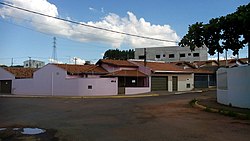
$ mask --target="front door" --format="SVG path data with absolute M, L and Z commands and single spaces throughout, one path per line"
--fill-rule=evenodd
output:
M 178 91 L 178 76 L 172 76 L 172 91 Z
M 5 93 L 6 95 L 6 93 L 10 94 L 11 93 L 12 85 L 12 81 L 10 80 L 0 80 L 0 93 Z

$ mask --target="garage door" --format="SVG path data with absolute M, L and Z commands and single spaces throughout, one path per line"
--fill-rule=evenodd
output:
M 151 86 L 152 91 L 169 90 L 168 89 L 168 77 L 154 77 L 156 76 L 152 77 Z
M 208 88 L 208 76 L 206 75 L 195 75 L 194 78 L 194 87 L 197 88 Z

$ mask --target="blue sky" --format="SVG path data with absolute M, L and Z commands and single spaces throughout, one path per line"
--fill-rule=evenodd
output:
M 65 18 L 91 25 L 134 34 L 168 40 L 178 41 L 187 33 L 188 25 L 198 22 L 202 22 L 207 23 L 212 18 L 222 16 L 234 12 L 238 6 L 249 3 L 249 0 L 194 0 L 190 1 L 180 0 L 146 0 L 142 1 L 136 0 L 128 0 L 124 1 L 110 0 L 103 1 L 99 0 L 85 0 L 81 1 L 77 0 L 25 0 L 0 0 L 2 2 L 13 4 L 17 6 L 54 16 Z M 174 45 L 170 43 L 147 40 L 100 31 L 81 26 L 54 20 L 27 13 L 0 5 L 0 60 L 0 64 L 10 65 L 12 57 L 14 60 L 14 65 L 22 65 L 22 62 L 26 60 L 30 57 L 33 59 L 40 60 L 47 62 L 52 55 L 53 37 L 57 37 L 57 58 L 60 62 L 67 63 L 72 63 L 72 58 L 77 56 L 79 63 L 87 59 L 93 63 L 102 58 L 102 55 L 106 50 L 115 48 L 124 49 L 128 49 L 138 47 L 144 47 L 163 46 Z M 240 53 L 240 57 L 246 57 L 246 47 Z

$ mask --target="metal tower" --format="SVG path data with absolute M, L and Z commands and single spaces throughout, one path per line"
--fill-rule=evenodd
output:
M 52 59 L 53 59 L 52 62 L 55 63 L 57 62 L 57 58 L 56 47 L 56 37 L 53 37 L 53 46 Z

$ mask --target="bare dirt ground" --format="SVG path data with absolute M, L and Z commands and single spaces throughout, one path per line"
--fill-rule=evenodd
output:
M 44 129 L 53 130 L 54 139 L 65 141 L 149 141 L 184 141 L 201 141 L 199 140 L 209 141 L 213 140 L 220 141 L 233 141 L 237 140 L 242 141 L 249 141 L 250 137 L 250 121 L 244 120 L 238 120 L 214 113 L 205 112 L 190 106 L 188 101 L 198 97 L 205 98 L 216 92 L 211 91 L 202 94 L 198 93 L 177 95 L 167 95 L 156 97 L 136 98 L 114 99 L 69 99 L 65 98 L 61 99 L 57 98 L 0 98 L 0 128 L 23 126 L 38 127 Z M 36 139 L 39 140 L 49 140 L 49 138 Z M 0 141 L 8 140 L 2 138 L 2 140 L 0 135 Z

